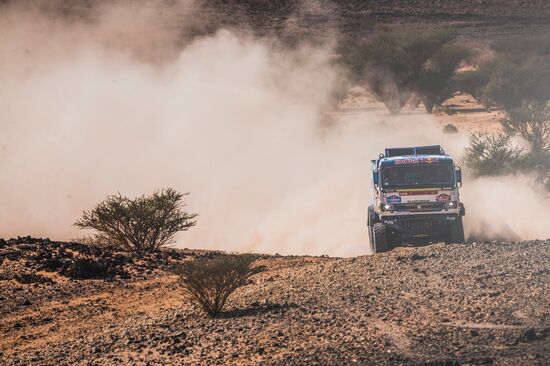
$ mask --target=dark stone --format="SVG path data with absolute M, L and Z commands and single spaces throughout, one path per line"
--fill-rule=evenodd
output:
M 51 272 L 58 270 L 60 268 L 62 268 L 64 263 L 60 260 L 56 258 L 52 258 L 54 259 L 48 259 L 44 261 L 42 265 L 42 269 Z
M 118 254 L 114 255 L 113 259 L 115 263 L 120 265 L 125 263 L 126 259 L 127 258 L 123 255 L 121 254 Z
M 8 259 L 12 261 L 13 261 L 17 260 L 21 258 L 23 254 L 21 251 L 14 251 L 6 253 L 3 255 Z
M 530 342 L 534 341 L 538 339 L 537 333 L 536 333 L 535 329 L 531 328 L 528 328 L 521 337 L 523 341 Z
M 187 333 L 184 331 L 182 331 L 180 332 L 171 336 L 172 340 L 178 340 L 178 341 L 183 338 L 184 340 L 187 336 Z
M 102 262 L 91 259 L 76 259 L 70 262 L 66 269 L 63 270 L 63 274 L 73 278 L 85 279 L 100 278 L 104 277 L 107 273 L 107 266 Z
M 20 274 L 15 276 L 15 280 L 20 283 L 23 284 L 44 283 L 53 283 L 52 279 L 49 278 L 41 275 L 35 274 L 27 274 L 23 273 L 25 274 Z
M 410 258 L 411 261 L 416 261 L 425 259 L 426 257 L 421 255 L 417 253 L 414 253 Z

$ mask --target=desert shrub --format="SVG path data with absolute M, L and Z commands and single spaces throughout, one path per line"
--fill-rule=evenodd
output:
M 513 135 L 503 132 L 492 134 L 485 132 L 473 132 L 470 136 L 470 143 L 465 152 L 464 161 L 467 167 L 471 169 L 475 176 L 485 176 L 483 175 L 493 176 L 514 173 L 519 169 L 525 167 L 526 157 L 523 151 L 514 145 L 512 139 Z
M 457 128 L 454 124 L 450 123 L 443 127 L 443 132 L 447 134 L 454 134 L 458 133 L 458 129 Z
M 356 42 L 352 44 L 347 44 L 339 50 L 342 54 L 341 62 L 349 71 L 350 78 L 368 88 L 380 102 L 384 103 L 391 113 L 398 113 L 414 92 L 427 101 L 427 107 L 431 112 L 431 106 L 439 102 L 442 94 L 448 94 L 450 80 L 454 74 L 459 63 L 466 55 L 466 50 L 451 44 L 457 37 L 456 31 L 448 29 L 411 30 L 401 31 L 388 29 L 377 34 L 366 42 Z
M 237 289 L 245 285 L 249 282 L 250 277 L 262 271 L 264 267 L 252 266 L 257 256 L 248 255 L 220 254 L 211 259 L 205 258 L 201 258 L 186 262 L 176 267 L 175 272 L 179 277 L 182 285 L 189 299 L 197 304 L 209 315 L 214 317 L 220 314 L 229 296 Z
M 154 192 L 151 196 L 142 196 L 134 199 L 130 199 L 119 194 L 110 196 L 90 211 L 84 211 L 81 219 L 76 222 L 76 226 L 85 229 L 93 229 L 97 232 L 97 236 L 104 244 L 109 241 L 116 245 L 120 245 L 123 249 L 141 254 L 159 249 L 161 247 L 172 243 L 174 235 L 180 231 L 185 231 L 196 224 L 197 214 L 191 214 L 182 210 L 182 199 L 184 195 L 169 188 Z
M 550 107 L 546 105 L 542 106 L 530 103 L 526 103 L 520 107 L 507 111 L 507 117 L 501 122 L 505 129 L 519 134 L 529 142 L 532 154 L 536 159 L 547 156 L 550 151 Z

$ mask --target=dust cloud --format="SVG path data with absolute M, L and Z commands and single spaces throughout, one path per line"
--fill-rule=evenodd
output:
M 331 63 L 333 55 L 330 45 L 286 49 L 273 40 L 222 29 L 191 37 L 185 31 L 203 27 L 196 21 L 197 2 L 175 2 L 178 7 L 162 12 L 156 8 L 126 7 L 120 2 L 93 10 L 91 19 L 62 19 L 42 9 L 5 8 L 0 20 L 0 237 L 23 235 L 47 236 L 60 240 L 82 235 L 72 224 L 84 209 L 88 209 L 108 195 L 119 192 L 132 197 L 167 186 L 192 194 L 187 197 L 187 210 L 201 213 L 197 227 L 177 237 L 177 247 L 181 247 L 291 254 L 326 254 L 344 256 L 367 254 L 366 210 L 370 200 L 370 162 L 387 146 L 441 143 L 453 156 L 460 156 L 467 141 L 467 135 L 445 135 L 434 118 L 415 111 L 395 117 L 378 108 L 331 112 L 329 104 L 332 88 L 341 76 Z M 546 205 L 527 184 L 527 177 L 465 181 L 463 197 L 467 208 L 466 226 L 479 230 L 481 219 L 494 230 L 493 238 L 503 233 L 524 239 L 550 236 L 549 229 L 542 224 L 550 213 Z M 527 206 L 539 214 L 521 216 Z M 325 120 L 333 121 L 327 129 Z

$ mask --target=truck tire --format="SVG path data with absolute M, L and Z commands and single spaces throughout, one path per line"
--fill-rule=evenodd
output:
M 380 223 L 375 223 L 369 228 L 370 248 L 372 253 L 378 253 L 385 252 L 389 250 L 388 245 L 388 235 L 386 226 Z
M 451 223 L 449 233 L 449 243 L 464 243 L 465 241 L 464 229 L 463 224 L 462 217 L 460 216 L 459 215 L 455 221 Z
M 391 249 L 401 246 L 403 243 L 403 233 L 400 232 L 392 229 L 387 229 L 387 245 L 388 250 Z

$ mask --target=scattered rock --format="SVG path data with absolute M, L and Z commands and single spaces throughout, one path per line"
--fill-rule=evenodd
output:
M 99 261 L 91 259 L 78 259 L 69 262 L 67 268 L 63 270 L 63 274 L 73 278 L 84 279 L 100 278 L 104 277 L 108 270 L 108 269 L 104 262 Z
M 410 258 L 411 261 L 417 261 L 421 260 L 426 259 L 426 256 L 423 256 L 417 253 L 415 253 L 411 255 Z
M 54 281 L 53 280 L 47 277 L 37 274 L 30 274 L 22 273 L 24 274 L 19 274 L 15 276 L 15 280 L 20 283 L 22 284 L 43 283 L 51 283 Z

